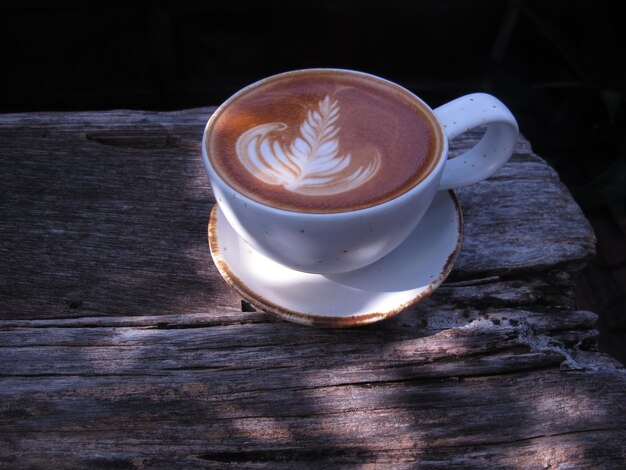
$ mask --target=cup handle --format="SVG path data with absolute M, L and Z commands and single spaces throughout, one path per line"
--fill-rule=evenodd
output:
M 438 190 L 451 189 L 475 183 L 487 178 L 497 171 L 512 155 L 519 133 L 517 122 L 507 107 L 499 99 L 484 93 L 475 93 L 458 98 L 435 109 L 434 112 L 441 124 L 446 138 L 450 140 L 478 126 L 486 126 L 487 130 L 481 140 L 471 149 L 457 157 L 447 161 Z

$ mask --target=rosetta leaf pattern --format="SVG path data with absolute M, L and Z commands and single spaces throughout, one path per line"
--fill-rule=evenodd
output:
M 281 137 L 288 127 L 285 123 L 277 122 L 258 125 L 246 131 L 237 140 L 236 149 L 239 160 L 249 172 L 267 184 L 281 186 L 290 191 L 311 196 L 337 194 L 351 190 L 365 183 L 378 171 L 381 163 L 380 153 L 374 149 L 370 149 L 366 163 L 354 169 L 349 169 L 352 160 L 349 152 L 340 156 L 339 147 L 340 128 L 338 124 L 340 109 L 338 101 L 326 96 L 318 104 L 317 108 L 307 110 L 306 118 L 300 125 L 298 135 L 287 145 Z

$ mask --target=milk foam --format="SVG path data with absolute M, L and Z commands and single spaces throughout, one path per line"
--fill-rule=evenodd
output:
M 337 122 L 340 116 L 340 106 L 338 100 L 326 95 L 315 108 L 308 109 L 306 119 L 300 124 L 298 137 L 286 143 L 283 135 L 288 129 L 288 125 L 282 122 L 272 122 L 258 125 L 242 133 L 236 141 L 236 154 L 245 169 L 254 176 L 268 185 L 281 186 L 289 191 L 304 195 L 331 195 L 350 191 L 362 185 L 371 179 L 381 167 L 381 154 L 379 150 L 371 146 L 358 150 L 358 166 L 354 169 L 352 153 L 341 153 L 339 149 L 340 145 L 341 129 Z

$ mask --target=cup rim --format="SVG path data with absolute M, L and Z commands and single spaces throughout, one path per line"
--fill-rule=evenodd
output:
M 391 206 L 397 205 L 410 198 L 422 188 L 430 185 L 433 179 L 440 177 L 442 167 L 445 163 L 449 148 L 448 141 L 443 130 L 442 126 L 433 109 L 417 95 L 406 88 L 392 81 L 370 73 L 350 69 L 327 67 L 317 67 L 313 68 L 295 69 L 271 75 L 249 84 L 234 93 L 215 109 L 209 118 L 204 128 L 201 144 L 204 166 L 209 175 L 233 192 L 248 205 L 256 206 L 270 212 L 285 215 L 291 215 L 299 217 L 318 217 L 329 218 L 351 214 L 363 214 L 367 212 L 375 212 L 382 211 Z M 429 116 L 433 129 L 437 134 L 440 142 L 439 151 L 436 156 L 437 161 L 429 169 L 424 177 L 405 191 L 389 200 L 356 209 L 331 212 L 307 212 L 274 207 L 268 204 L 256 200 L 242 193 L 228 183 L 213 165 L 208 155 L 206 144 L 208 130 L 221 112 L 235 100 L 248 91 L 265 83 L 285 76 L 308 73 L 317 71 L 338 72 L 363 76 L 383 82 L 404 92 L 421 105 L 421 107 Z

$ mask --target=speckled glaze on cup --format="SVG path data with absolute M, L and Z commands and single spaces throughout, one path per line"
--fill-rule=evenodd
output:
M 202 147 L 204 165 L 215 197 L 228 222 L 244 241 L 261 254 L 291 269 L 311 273 L 336 273 L 352 271 L 376 262 L 400 245 L 414 230 L 428 209 L 437 191 L 451 189 L 481 181 L 494 173 L 511 157 L 518 134 L 518 126 L 511 112 L 495 97 L 481 93 L 464 96 L 433 110 L 419 98 L 400 86 L 381 78 L 355 71 L 336 70 L 337 73 L 347 73 L 382 81 L 388 86 L 395 87 L 411 95 L 421 108 L 436 135 L 436 162 L 424 178 L 405 192 L 386 202 L 357 210 L 333 213 L 313 213 L 279 209 L 256 201 L 235 190 L 224 181 L 213 166 L 207 152 L 207 131 L 212 124 L 213 117 L 209 120 L 204 132 Z M 486 126 L 487 130 L 481 141 L 466 153 L 448 161 L 448 141 L 478 126 Z M 262 80 L 239 92 L 221 106 L 226 107 L 247 89 L 263 84 Z M 306 74 L 309 70 L 299 70 L 279 75 Z

